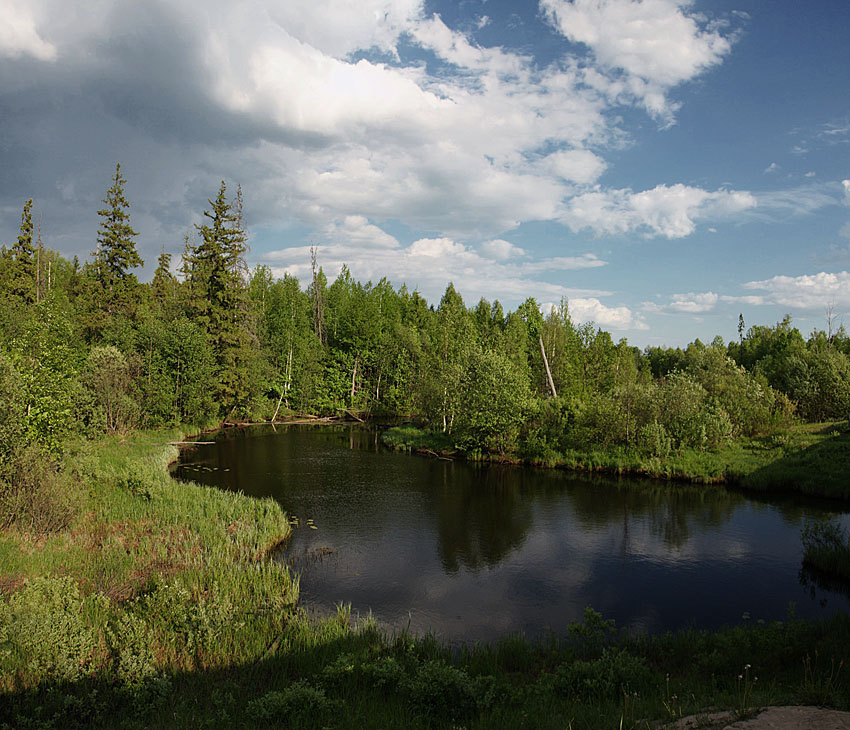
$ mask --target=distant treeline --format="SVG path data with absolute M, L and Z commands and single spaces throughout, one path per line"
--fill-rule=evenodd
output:
M 345 266 L 330 286 L 314 255 L 312 283 L 304 291 L 292 275 L 276 280 L 267 267 L 247 268 L 241 190 L 230 198 L 223 182 L 193 236 L 187 236 L 177 278 L 171 272 L 171 256 L 163 251 L 151 283 L 142 284 L 132 272 L 143 263 L 137 254 L 120 165 L 107 192 L 91 259 L 80 265 L 46 248 L 33 225 L 33 201 L 25 202 L 18 241 L 0 253 L 0 457 L 5 480 L 22 448 L 59 454 L 67 436 L 181 423 L 202 424 L 225 420 L 269 420 L 293 413 L 336 414 L 348 411 L 362 417 L 405 416 L 450 435 L 462 449 L 543 456 L 548 451 L 621 446 L 659 456 L 680 448 L 718 449 L 731 440 L 784 428 L 794 419 L 845 418 L 850 410 L 850 339 L 842 327 L 836 332 L 814 331 L 807 340 L 786 318 L 774 327 L 739 325 L 740 338 L 727 344 L 719 336 L 708 346 L 697 340 L 684 349 L 652 347 L 642 351 L 590 324 L 573 323 L 566 300 L 544 315 L 532 298 L 510 313 L 484 299 L 469 308 L 450 283 L 437 305 L 404 287 L 395 290 L 386 279 L 365 284 L 355 281 Z

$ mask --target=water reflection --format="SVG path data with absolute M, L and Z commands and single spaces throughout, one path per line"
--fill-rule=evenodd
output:
M 301 572 L 302 600 L 318 611 L 344 600 L 363 613 L 371 609 L 388 626 L 435 631 L 446 638 L 490 640 L 513 630 L 532 635 L 562 630 L 590 604 L 623 626 L 653 631 L 689 625 L 712 626 L 739 621 L 746 612 L 754 618 L 784 618 L 790 601 L 796 602 L 798 616 L 814 616 L 850 605 L 850 597 L 826 586 L 814 597 L 799 581 L 801 553 L 799 534 L 804 519 L 828 516 L 835 507 L 802 500 L 751 499 L 734 491 L 622 480 L 581 479 L 563 471 L 474 465 L 391 453 L 381 448 L 377 433 L 363 428 L 278 428 L 277 434 L 269 429 L 230 430 L 217 435 L 215 444 L 186 451 L 174 471 L 178 476 L 279 500 L 286 510 L 300 518 L 284 557 Z

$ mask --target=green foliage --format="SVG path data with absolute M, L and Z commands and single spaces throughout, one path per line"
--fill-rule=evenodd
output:
M 641 688 L 649 682 L 652 675 L 644 660 L 618 647 L 605 647 L 598 658 L 590 660 L 575 660 L 561 665 L 555 671 L 556 685 L 569 696 L 579 698 L 585 701 L 601 701 L 619 698 L 637 688 Z
M 114 345 L 95 346 L 90 350 L 81 380 L 83 385 L 91 395 L 95 412 L 91 417 L 98 423 L 103 423 L 105 430 L 111 432 L 132 427 L 138 422 L 138 405 L 131 394 L 131 372 L 126 357 Z
M 415 673 L 406 676 L 401 685 L 412 712 L 425 718 L 432 723 L 441 723 L 446 721 L 457 722 L 468 718 L 476 708 L 475 687 L 466 672 L 442 661 L 430 660 L 418 667 Z
M 102 660 L 103 623 L 107 612 L 108 601 L 101 595 L 83 597 L 75 580 L 67 576 L 58 578 L 44 577 L 32 577 L 21 590 L 13 594 L 8 602 L 0 602 L 0 674 L 23 684 L 44 679 L 75 680 L 88 676 Z
M 460 383 L 459 407 L 455 425 L 455 432 L 460 443 L 467 448 L 487 449 L 503 454 L 516 448 L 520 429 L 534 406 L 527 380 L 513 368 L 509 358 L 495 351 L 475 348 L 468 355 Z
M 812 566 L 824 573 L 850 581 L 850 538 L 840 523 L 825 521 L 818 522 L 807 522 L 802 531 L 803 557 L 804 563 Z
M 97 212 L 101 219 L 97 237 L 98 246 L 94 256 L 93 275 L 99 286 L 96 290 L 98 306 L 101 310 L 109 314 L 134 308 L 133 297 L 136 293 L 138 283 L 135 276 L 129 270 L 142 266 L 143 262 L 137 251 L 133 238 L 138 235 L 129 222 L 129 205 L 124 192 L 125 179 L 121 174 L 119 162 L 116 167 L 112 182 L 103 202 L 105 207 Z
M 308 728 L 321 727 L 329 719 L 335 705 L 327 699 L 323 690 L 318 689 L 303 681 L 296 681 L 283 691 L 271 691 L 259 698 L 248 702 L 247 713 L 250 718 L 262 726 L 278 727 L 282 722 L 293 728 Z

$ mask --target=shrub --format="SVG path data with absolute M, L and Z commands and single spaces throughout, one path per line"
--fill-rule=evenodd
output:
M 316 688 L 301 680 L 292 684 L 284 691 L 271 691 L 259 698 L 248 703 L 247 714 L 253 720 L 259 723 L 275 726 L 285 722 L 290 727 L 320 727 L 334 709 L 334 705 L 326 696 L 323 690 Z
M 99 593 L 83 598 L 75 581 L 68 577 L 31 579 L 23 588 L 12 595 L 8 603 L 0 602 L 0 659 L 0 675 L 45 678 L 71 681 L 89 676 L 104 659 L 101 622 L 108 609 L 108 599 Z
M 475 687 L 466 672 L 437 660 L 431 660 L 424 663 L 412 677 L 407 677 L 402 684 L 412 711 L 423 716 L 432 722 L 449 720 L 456 721 L 469 716 L 476 708 Z

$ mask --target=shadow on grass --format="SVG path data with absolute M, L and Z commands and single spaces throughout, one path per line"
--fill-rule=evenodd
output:
M 656 721 L 719 707 L 744 712 L 763 703 L 795 703 L 818 676 L 805 662 L 811 656 L 843 658 L 850 649 L 850 618 L 845 613 L 819 622 L 793 620 L 762 625 L 743 625 L 715 632 L 692 630 L 655 637 L 630 637 L 614 630 L 596 614 L 566 640 L 553 639 L 536 643 L 512 636 L 493 646 L 476 646 L 455 654 L 432 638 L 388 637 L 368 625 L 335 635 L 324 634 L 321 625 L 284 631 L 273 654 L 251 663 L 197 671 L 164 673 L 131 683 L 91 679 L 74 682 L 46 682 L 31 691 L 0 695 L 0 728 L 364 728 L 567 728 L 653 727 Z M 850 684 L 829 681 L 821 703 L 845 709 L 850 707 Z M 749 707 L 740 707 L 740 673 L 746 664 L 759 674 Z
M 805 448 L 788 448 L 782 457 L 756 470 L 742 479 L 740 485 L 745 488 L 772 491 L 794 491 L 836 499 L 850 499 L 850 433 L 840 430 L 835 426 L 830 426 L 816 433 L 827 437 Z

